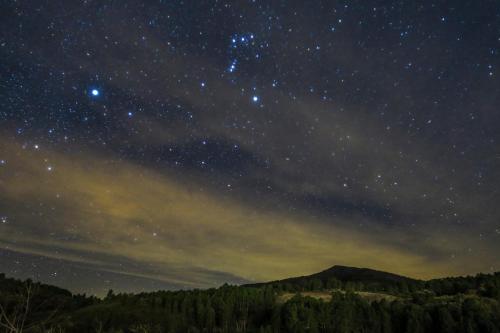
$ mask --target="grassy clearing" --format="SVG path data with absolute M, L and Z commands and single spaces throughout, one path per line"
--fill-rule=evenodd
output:
M 320 299 L 324 301 L 330 301 L 332 297 L 332 292 L 337 292 L 346 293 L 342 290 L 326 290 L 324 291 L 314 291 L 300 292 L 294 293 L 286 292 L 278 296 L 278 302 L 285 303 L 296 295 L 299 294 L 304 297 L 311 297 L 316 299 Z M 370 292 L 360 291 L 355 291 L 354 293 L 360 296 L 364 299 L 370 302 L 377 301 L 384 299 L 390 302 L 400 298 L 399 297 L 392 295 L 381 293 Z

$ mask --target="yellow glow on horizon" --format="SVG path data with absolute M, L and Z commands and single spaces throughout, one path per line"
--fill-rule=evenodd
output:
M 357 227 L 350 228 L 299 213 L 269 212 L 226 198 L 195 185 L 179 182 L 174 178 L 128 162 L 109 163 L 104 156 L 86 153 L 68 156 L 52 151 L 23 149 L 17 144 L 3 141 L 2 146 L 9 154 L 9 171 L 1 176 L 1 198 L 19 206 L 29 203 L 36 205 L 41 214 L 37 218 L 26 212 L 16 215 L 17 224 L 2 226 L 10 232 L 0 235 L 0 244 L 9 244 L 15 250 L 94 265 L 100 269 L 135 275 L 144 275 L 161 280 L 175 282 L 183 281 L 194 286 L 209 286 L 211 281 L 188 274 L 197 268 L 231 274 L 248 280 L 263 281 L 313 273 L 336 264 L 375 268 L 420 278 L 436 277 L 453 273 L 454 268 L 413 253 L 392 247 L 382 238 L 372 238 Z M 157 274 L 143 273 L 131 267 L 116 268 L 109 260 L 112 256 L 156 267 Z M 64 237 L 52 238 L 50 233 L 55 230 Z M 45 166 L 49 163 L 55 167 L 50 173 Z M 175 274 L 169 271 L 169 266 L 178 268 Z M 394 232 L 388 232 L 387 237 L 394 237 Z M 77 252 L 77 257 L 65 253 Z M 67 251 L 53 251 L 53 247 Z

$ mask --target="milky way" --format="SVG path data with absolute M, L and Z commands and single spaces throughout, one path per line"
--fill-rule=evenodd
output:
M 500 56 L 500 5 L 495 1 L 237 1 L 4 1 L 0 6 L 0 270 L 10 276 L 40 280 L 78 291 L 101 294 L 110 288 L 122 291 L 209 287 L 230 283 L 267 280 L 312 273 L 336 264 L 373 268 L 423 278 L 500 270 L 500 144 Z

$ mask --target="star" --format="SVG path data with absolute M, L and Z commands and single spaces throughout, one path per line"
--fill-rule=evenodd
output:
M 166 266 L 153 268 L 159 272 L 168 271 L 169 263 L 156 263 L 155 256 L 208 266 L 229 267 L 228 273 L 249 277 L 253 267 L 211 258 L 208 249 L 218 245 L 233 259 L 241 241 L 259 253 L 257 244 L 273 240 L 268 231 L 298 227 L 268 260 L 281 260 L 291 253 L 285 243 L 297 238 L 307 246 L 312 240 L 300 236 L 314 233 L 314 253 L 301 253 L 299 260 L 321 260 L 337 246 L 328 241 L 338 226 L 347 234 L 342 240 L 349 248 L 359 225 L 365 225 L 366 247 L 354 253 L 356 265 L 372 264 L 364 254 L 383 243 L 399 259 L 396 270 L 412 272 L 410 252 L 424 253 L 423 274 L 433 273 L 439 263 L 432 258 L 444 238 L 448 246 L 443 252 L 462 254 L 460 217 L 468 215 L 467 230 L 484 232 L 484 250 L 494 254 L 500 251 L 500 243 L 487 242 L 488 234 L 500 239 L 500 212 L 466 208 L 494 205 L 497 175 L 499 120 L 491 115 L 500 87 L 500 33 L 496 28 L 494 5 L 483 6 L 473 1 L 456 1 L 452 9 L 430 3 L 415 19 L 407 16 L 411 3 L 397 0 L 379 7 L 327 2 L 299 2 L 285 8 L 281 2 L 192 1 L 187 8 L 182 2 L 154 1 L 145 9 L 140 2 L 123 0 L 122 10 L 79 6 L 77 13 L 68 1 L 55 8 L 21 9 L 12 4 L 17 29 L 7 20 L 0 21 L 4 26 L 0 49 L 8 58 L 0 73 L 5 76 L 0 97 L 0 229 L 8 227 L 20 241 L 39 238 L 48 245 L 66 238 L 69 253 L 73 242 L 89 237 L 88 251 L 112 241 L 111 253 L 123 245 L 117 240 L 128 239 L 132 245 L 122 260 L 124 272 L 138 269 L 130 259 Z M 484 258 L 472 256 L 460 263 L 468 274 L 497 265 L 493 254 Z M 34 21 L 46 29 L 48 43 L 40 43 L 38 33 L 30 34 Z M 412 239 L 411 251 L 400 251 L 399 239 Z M 141 291 L 150 285 L 133 281 L 123 287 Z M 164 236 L 176 241 L 162 243 L 160 247 L 144 248 Z M 326 228 L 321 225 L 339 217 L 346 222 Z M 72 266 L 57 272 L 61 282 L 71 272 Z M 46 277 L 56 270 L 47 268 L 36 272 Z M 173 13 L 189 9 L 189 19 Z M 242 215 L 255 210 L 259 215 L 248 219 Z M 478 240 L 469 238 L 467 246 L 478 246 Z M 189 238 L 189 230 L 195 230 L 196 243 Z M 252 235 L 237 232 L 251 226 Z M 186 250 L 178 259 L 174 247 Z M 43 64 L 31 54 L 44 54 Z M 212 231 L 198 234 L 199 225 Z M 71 222 L 67 222 L 67 207 L 71 207 Z M 114 223 L 99 223 L 110 215 Z M 389 257 L 378 263 L 390 267 Z M 91 284 L 83 280 L 77 291 Z M 258 272 L 264 279 L 267 265 Z M 115 259 L 102 253 L 102 261 Z M 110 12 L 114 20 L 101 19 Z M 196 287 L 198 276 L 189 276 Z M 410 222 L 420 227 L 411 232 Z M 371 226 L 381 232 L 370 234 Z M 182 223 L 166 223 L 177 218 Z M 438 267 L 444 272 L 454 267 Z

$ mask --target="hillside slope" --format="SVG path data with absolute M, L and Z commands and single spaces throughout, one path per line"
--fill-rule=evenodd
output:
M 353 283 L 359 282 L 367 284 L 374 284 L 395 285 L 403 283 L 410 284 L 416 284 L 422 281 L 391 273 L 365 268 L 360 268 L 336 265 L 320 272 L 305 276 L 295 277 L 279 280 L 261 283 L 250 284 L 244 285 L 251 287 L 258 287 L 271 284 L 274 285 L 283 284 L 303 286 L 318 280 L 324 285 L 333 279 L 337 280 L 344 283 L 348 282 Z

